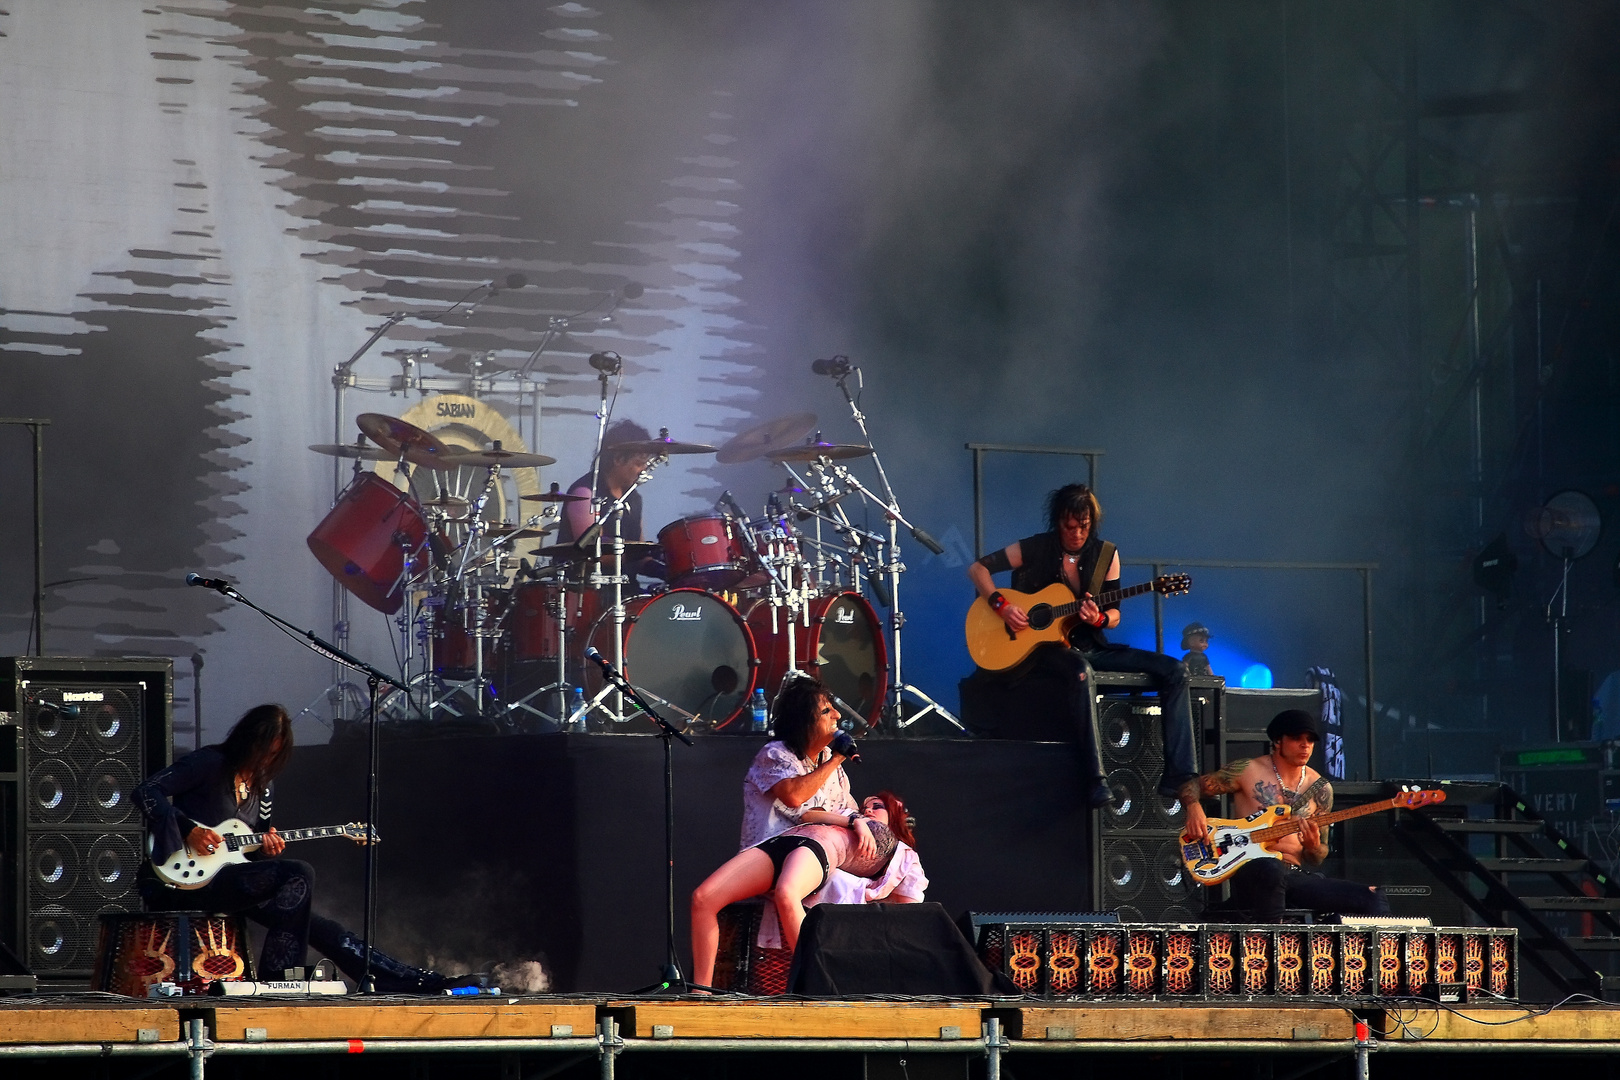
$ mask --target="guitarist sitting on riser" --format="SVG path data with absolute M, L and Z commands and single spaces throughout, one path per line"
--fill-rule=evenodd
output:
M 1179 796 L 1187 809 L 1186 837 L 1209 841 L 1211 831 L 1200 798 L 1231 794 L 1234 818 L 1241 819 L 1272 806 L 1289 805 L 1295 818 L 1332 811 L 1334 789 L 1307 763 L 1320 736 L 1315 718 L 1300 709 L 1280 712 L 1266 728 L 1272 752 L 1258 758 L 1233 761 L 1219 770 L 1188 782 Z M 1322 864 L 1329 852 L 1326 831 L 1308 819 L 1301 822 L 1300 832 L 1278 838 L 1273 846 L 1280 858 L 1258 858 L 1244 863 L 1229 880 L 1232 908 L 1244 910 L 1256 922 L 1276 922 L 1287 907 L 1342 914 L 1389 915 L 1389 903 L 1376 887 L 1330 878 L 1305 868 Z
M 266 929 L 258 967 L 258 978 L 278 981 L 286 968 L 305 966 L 307 946 L 313 945 L 359 986 L 364 970 L 364 940 L 333 920 L 312 913 L 314 869 L 306 862 L 280 857 L 286 845 L 270 823 L 274 780 L 290 759 L 293 743 L 291 720 L 282 705 L 266 704 L 251 708 L 235 725 L 222 744 L 206 746 L 184 756 L 136 786 L 134 794 L 159 859 L 184 847 L 211 855 L 224 841 L 212 827 L 233 818 L 267 834 L 259 851 L 249 853 L 248 862 L 224 866 L 203 889 L 179 890 L 165 885 L 145 863 L 136 878 L 148 910 L 241 913 Z M 479 980 L 449 977 L 406 964 L 372 948 L 370 966 L 380 993 L 432 993 Z
M 1093 671 L 1142 673 L 1153 677 L 1160 698 L 1165 762 L 1159 793 L 1174 798 L 1186 783 L 1196 779 L 1193 722 L 1188 694 L 1186 665 L 1170 656 L 1108 642 L 1103 631 L 1120 625 L 1121 615 L 1116 602 L 1100 610 L 1089 596 L 1119 587 L 1120 563 L 1116 548 L 1092 532 L 1103 514 L 1094 493 L 1084 484 L 1068 484 L 1050 493 L 1047 504 L 1049 531 L 1019 540 L 968 565 L 968 577 L 1013 634 L 1029 628 L 1027 612 L 998 594 L 991 574 L 1011 569 L 1013 589 L 1030 594 L 1061 581 L 1082 601 L 1067 647 L 1054 643 L 1039 644 L 1025 663 L 1005 677 L 1017 682 L 1032 678 L 1060 681 L 1065 688 L 1062 726 L 1077 733 L 1084 756 L 1091 805 L 1106 806 L 1110 798 L 1099 753 Z

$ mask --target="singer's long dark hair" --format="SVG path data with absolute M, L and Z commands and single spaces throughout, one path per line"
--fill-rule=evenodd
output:
M 1102 519 L 1102 510 L 1094 492 L 1086 484 L 1072 483 L 1054 490 L 1048 495 L 1047 512 L 1049 531 L 1058 532 L 1064 518 L 1071 517 L 1080 520 L 1089 515 L 1093 532 L 1099 527 Z
M 293 734 L 290 716 L 281 704 L 267 703 L 249 709 L 234 726 L 221 745 L 221 750 L 232 776 L 244 773 L 251 775 L 251 787 L 255 796 L 280 774 L 289 761 L 293 748 Z
M 811 731 L 823 701 L 829 699 L 828 691 L 820 680 L 808 675 L 790 672 L 778 692 L 772 706 L 772 717 L 777 738 L 781 741 L 801 760 L 808 756 Z

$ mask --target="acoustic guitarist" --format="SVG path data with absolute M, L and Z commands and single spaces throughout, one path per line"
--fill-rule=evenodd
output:
M 1180 795 L 1187 812 L 1186 838 L 1209 841 L 1210 829 L 1200 798 L 1231 794 L 1233 814 L 1240 819 L 1272 806 L 1289 805 L 1293 817 L 1304 818 L 1298 833 L 1281 837 L 1273 847 L 1279 857 L 1251 859 L 1229 878 L 1231 907 L 1245 911 L 1254 922 L 1276 922 L 1289 906 L 1342 914 L 1389 915 L 1389 903 L 1377 888 L 1330 877 L 1306 868 L 1322 865 L 1329 852 L 1327 833 L 1307 816 L 1332 811 L 1333 786 L 1307 764 L 1320 735 L 1315 717 L 1297 708 L 1279 713 L 1265 729 L 1271 745 L 1268 755 L 1230 762 L 1219 770 L 1188 781 Z
M 1085 484 L 1073 483 L 1051 492 L 1046 503 L 1049 531 L 1021 539 L 970 564 L 968 574 L 978 592 L 997 613 L 1013 635 L 1029 629 L 1028 613 L 998 592 L 991 575 L 1011 570 L 1013 590 L 1031 594 L 1060 581 L 1083 600 L 1066 646 L 1052 642 L 1037 646 L 1022 666 L 1002 675 L 980 672 L 978 678 L 1019 683 L 1032 679 L 1053 681 L 1060 685 L 1061 727 L 1076 734 L 1081 745 L 1089 800 L 1094 807 L 1111 802 L 1099 751 L 1093 671 L 1144 673 L 1153 678 L 1160 699 L 1165 761 L 1160 794 L 1174 798 L 1186 783 L 1196 778 L 1195 737 L 1184 664 L 1170 656 L 1108 642 L 1105 631 L 1120 625 L 1121 615 L 1117 602 L 1099 608 L 1089 597 L 1119 588 L 1120 562 L 1116 547 L 1095 534 L 1103 514 L 1096 496 Z

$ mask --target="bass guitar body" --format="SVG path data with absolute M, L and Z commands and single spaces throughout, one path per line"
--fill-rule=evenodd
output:
M 1234 874 L 1246 863 L 1255 859 L 1278 857 L 1271 846 L 1255 837 L 1255 833 L 1291 819 L 1289 807 L 1278 805 L 1265 808 L 1243 820 L 1208 819 L 1211 833 L 1209 843 L 1181 838 L 1183 862 L 1191 875 L 1200 885 L 1211 886 L 1221 883 Z

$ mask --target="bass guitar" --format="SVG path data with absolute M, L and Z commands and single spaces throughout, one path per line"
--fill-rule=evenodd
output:
M 1015 634 L 983 597 L 977 598 L 968 611 L 965 624 L 967 647 L 975 663 L 986 670 L 1006 670 L 1023 661 L 1036 646 L 1048 642 L 1065 643 L 1076 623 L 1081 602 L 1067 585 L 1057 582 L 1032 595 L 1007 588 L 999 591 L 1007 601 L 1024 609 L 1029 619 L 1029 628 Z M 1191 576 L 1184 574 L 1169 574 L 1139 585 L 1104 592 L 1092 598 L 1100 607 L 1127 598 L 1152 592 L 1167 596 L 1186 593 L 1191 587 Z
M 246 854 L 261 847 L 266 833 L 251 831 L 250 827 L 238 819 L 230 819 L 211 828 L 221 836 L 223 841 L 212 853 L 191 850 L 189 846 L 184 846 L 162 860 L 151 858 L 151 865 L 158 878 L 171 887 L 188 890 L 200 888 L 208 884 L 224 866 L 248 862 Z M 344 836 L 361 844 L 379 842 L 376 832 L 362 822 L 343 825 L 290 830 L 276 833 L 286 842 L 322 837 Z
M 1224 881 L 1249 861 L 1260 858 L 1281 858 L 1272 848 L 1279 839 L 1298 833 L 1306 819 L 1325 827 L 1333 823 L 1391 809 L 1412 809 L 1445 802 L 1446 792 L 1438 789 L 1422 790 L 1410 787 L 1392 798 L 1341 810 L 1299 818 L 1292 817 L 1289 806 L 1276 805 L 1260 810 L 1242 820 L 1209 819 L 1210 839 L 1208 843 L 1183 836 L 1180 840 L 1183 860 L 1189 873 L 1200 885 L 1212 886 Z

